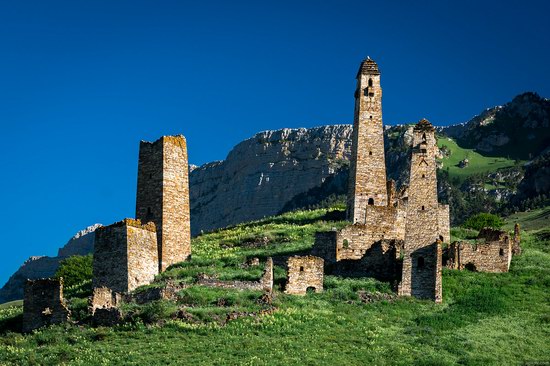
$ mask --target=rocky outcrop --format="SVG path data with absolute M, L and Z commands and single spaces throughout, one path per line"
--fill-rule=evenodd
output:
M 235 146 L 224 161 L 210 163 L 193 169 L 190 176 L 191 194 L 191 219 L 192 231 L 195 235 L 202 230 L 209 230 L 280 213 L 286 203 L 299 194 L 321 185 L 329 177 L 333 175 L 346 165 L 350 154 L 352 126 L 347 125 L 335 125 L 308 129 L 287 129 L 261 132 Z
M 54 257 L 42 256 L 34 256 L 25 261 L 19 269 L 14 273 L 0 290 L 0 303 L 24 298 L 23 293 L 25 283 L 27 279 L 35 280 L 36 279 L 52 277 L 55 273 L 61 260 L 72 255 L 84 255 L 93 252 L 94 234 L 95 230 L 102 225 L 95 224 L 79 232 L 68 241 L 63 247 L 58 250 L 58 256 Z

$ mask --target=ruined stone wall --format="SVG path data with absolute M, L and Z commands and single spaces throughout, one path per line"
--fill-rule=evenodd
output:
M 306 294 L 309 288 L 313 288 L 315 292 L 322 292 L 323 288 L 324 270 L 324 262 L 322 258 L 311 256 L 294 256 L 288 258 L 287 267 L 288 265 L 288 272 L 285 293 L 289 294 L 302 295 Z
M 375 62 L 367 58 L 362 62 L 357 75 L 357 88 L 355 94 L 355 102 L 354 125 L 352 140 L 352 148 L 348 197 L 348 218 L 353 223 L 365 224 L 365 209 L 368 205 L 381 206 L 387 206 L 387 189 L 382 117 L 382 89 L 380 85 L 380 73 Z
M 255 290 L 268 292 L 272 292 L 273 286 L 274 277 L 273 270 L 273 261 L 271 257 L 266 260 L 265 269 L 260 280 L 256 281 L 229 281 L 219 280 L 216 278 L 202 278 L 197 281 L 197 284 L 202 286 L 224 288 L 228 289 L 247 290 Z
M 67 307 L 63 295 L 63 279 L 39 279 L 37 280 L 27 280 L 24 292 L 23 319 L 23 332 L 29 332 L 35 329 L 48 325 L 61 323 L 69 320 L 70 312 Z
M 440 232 L 442 242 L 449 243 L 451 242 L 450 235 L 450 210 L 449 205 L 441 204 L 439 206 L 439 215 L 438 220 L 439 234 Z
M 98 309 L 106 309 L 116 307 L 118 306 L 122 298 L 121 295 L 114 292 L 110 289 L 106 287 L 97 287 L 93 289 L 92 295 L 89 299 L 89 310 L 93 316 L 97 308 Z
M 484 242 L 481 240 L 475 243 L 463 242 L 456 242 L 451 244 L 449 248 L 449 260 L 447 267 L 460 270 L 467 269 L 474 271 L 498 273 L 508 272 L 510 266 L 512 255 L 512 244 L 507 236 L 500 240 Z
M 421 120 L 413 130 L 413 146 L 408 194 L 402 281 L 399 290 L 401 295 L 432 299 L 436 301 L 441 301 L 441 246 L 438 240 L 440 214 L 439 205 L 437 200 L 436 155 L 436 140 L 433 126 L 426 120 Z
M 184 137 L 180 136 L 164 136 L 152 143 L 141 141 L 140 146 L 136 208 L 136 217 L 144 222 L 153 221 L 157 228 L 158 256 L 159 260 L 159 270 L 163 271 L 171 265 L 185 260 L 191 255 L 190 236 L 189 181 L 188 159 L 186 141 Z
M 154 222 L 142 226 L 139 220 L 126 219 L 109 226 L 100 228 L 96 231 L 93 261 L 93 287 L 106 287 L 118 293 L 125 293 L 143 285 L 150 283 L 158 272 L 158 262 L 157 237 Z

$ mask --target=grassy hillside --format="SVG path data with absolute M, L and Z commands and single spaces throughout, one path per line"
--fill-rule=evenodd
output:
M 280 293 L 285 274 L 279 265 L 275 271 L 276 290 L 272 308 L 258 301 L 260 292 L 211 289 L 193 286 L 181 291 L 179 303 L 164 301 L 146 305 L 126 304 L 125 309 L 130 315 L 128 323 L 112 328 L 66 325 L 55 326 L 24 336 L 16 331 L 21 312 L 20 306 L 0 310 L 0 364 L 81 365 L 132 364 L 138 365 L 177 364 L 202 365 L 449 365 L 505 365 L 550 361 L 550 239 L 538 236 L 544 221 L 524 232 L 524 254 L 513 259 L 511 271 L 505 274 L 489 274 L 443 270 L 443 304 L 392 296 L 388 284 L 369 279 L 347 279 L 327 275 L 324 293 L 297 297 Z M 192 284 L 199 274 L 218 274 L 221 279 L 258 279 L 263 268 L 240 266 L 248 258 L 274 256 L 276 266 L 287 255 L 303 252 L 311 247 L 315 230 L 343 226 L 343 222 L 327 221 L 325 209 L 287 214 L 204 235 L 193 240 L 193 260 L 174 267 L 157 278 L 156 286 L 169 279 Z M 85 319 L 85 299 L 73 298 L 70 303 L 77 319 Z
M 490 157 L 484 156 L 473 150 L 460 147 L 453 139 L 446 137 L 438 137 L 438 146 L 441 148 L 445 147 L 449 150 L 450 154 L 446 157 L 442 159 L 443 165 L 443 169 L 448 169 L 449 175 L 452 179 L 456 177 L 461 182 L 466 178 L 472 175 L 490 172 L 493 172 L 499 169 L 511 167 L 516 163 L 512 160 L 502 157 Z M 470 164 L 464 168 L 459 168 L 459 162 L 467 158 Z

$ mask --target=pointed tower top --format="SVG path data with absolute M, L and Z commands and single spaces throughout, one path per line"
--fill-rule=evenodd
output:
M 368 56 L 367 57 L 367 58 L 362 61 L 358 71 L 357 77 L 362 74 L 365 75 L 380 75 L 380 72 L 377 63 Z
M 424 118 L 421 120 L 415 125 L 414 130 L 416 131 L 420 131 L 431 132 L 435 131 L 435 128 L 433 126 L 427 119 Z

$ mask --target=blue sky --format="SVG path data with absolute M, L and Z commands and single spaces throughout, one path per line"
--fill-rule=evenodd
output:
M 535 91 L 544 96 L 550 96 L 549 2 L 545 1 L 390 1 L 217 1 L 27 1 L 3 1 L 0 5 L 0 120 L 3 152 L 0 156 L 1 221 L 3 225 L 0 284 L 30 255 L 52 255 L 77 231 L 96 222 L 107 224 L 134 215 L 136 175 L 139 139 L 153 140 L 162 135 L 182 133 L 188 138 L 190 162 L 196 164 L 223 159 L 235 144 L 261 130 L 352 122 L 354 79 L 359 62 L 368 54 L 379 63 L 382 74 L 384 123 L 391 124 L 412 122 L 424 117 L 439 125 L 466 121 L 486 107 L 504 103 L 523 91 Z

